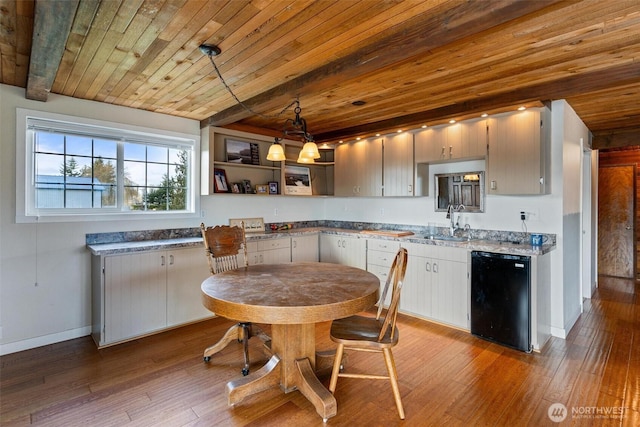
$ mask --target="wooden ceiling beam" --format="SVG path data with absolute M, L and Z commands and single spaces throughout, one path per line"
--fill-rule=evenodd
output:
M 67 0 L 63 1 L 35 1 L 34 26 L 26 91 L 26 98 L 41 101 L 47 101 L 49 93 L 53 84 L 65 47 L 78 6 L 80 0 Z
M 497 95 L 470 100 L 434 109 L 381 121 L 319 134 L 314 134 L 314 138 L 318 141 L 330 141 L 363 135 L 386 130 L 422 124 L 426 122 L 475 113 L 481 113 L 487 110 L 495 109 L 527 103 L 538 100 L 543 101 L 569 98 L 573 95 L 585 95 L 589 93 L 638 81 L 640 77 L 640 63 L 631 63 L 623 65 L 582 74 L 577 74 L 561 79 L 529 86 L 513 91 L 502 93 Z
M 630 127 L 628 128 L 624 128 L 613 130 L 598 131 L 593 132 L 592 143 L 592 149 L 607 149 L 634 146 L 640 146 L 640 127 Z
M 322 92 L 350 79 L 354 79 L 420 55 L 428 54 L 429 50 L 478 33 L 561 2 L 557 0 L 548 0 L 529 2 L 503 0 L 498 2 L 492 2 L 489 8 L 484 2 L 448 4 L 441 5 L 439 13 L 430 12 L 427 16 L 419 15 L 408 21 L 393 33 L 374 45 L 369 45 L 349 55 L 266 91 L 243 102 L 251 110 L 260 112 L 276 108 L 299 96 L 303 92 Z M 241 105 L 235 105 L 202 121 L 201 126 L 223 126 L 243 119 L 253 115 Z M 474 19 L 464 19 L 472 15 Z

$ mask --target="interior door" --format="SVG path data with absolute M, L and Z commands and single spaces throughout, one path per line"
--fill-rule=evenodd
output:
M 635 165 L 617 165 L 615 166 L 603 166 L 599 168 L 598 195 L 599 200 L 598 205 L 598 274 L 626 278 L 633 278 L 635 269 L 634 262 L 634 219 L 635 205 L 634 201 L 635 187 Z

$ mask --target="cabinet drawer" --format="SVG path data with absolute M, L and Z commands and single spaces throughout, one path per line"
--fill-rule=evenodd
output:
M 278 239 L 272 239 L 262 240 L 258 241 L 257 250 L 261 251 L 286 248 L 290 248 L 290 238 L 280 238 Z
M 400 247 L 400 243 L 396 241 L 386 240 L 380 240 L 372 239 L 367 241 L 367 248 L 371 250 L 386 252 L 389 252 L 395 254 Z
M 387 269 L 389 269 L 395 257 L 395 253 L 370 250 L 368 250 L 367 263 L 369 265 L 375 265 L 384 267 Z
M 367 270 L 369 272 L 370 272 L 376 276 L 382 282 L 380 283 L 385 283 L 387 279 L 389 272 L 389 267 L 382 266 L 378 265 L 368 265 Z

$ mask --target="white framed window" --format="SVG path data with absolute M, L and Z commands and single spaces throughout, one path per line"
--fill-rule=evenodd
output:
M 17 195 L 24 194 L 24 203 L 17 197 L 17 222 L 27 222 L 34 219 L 41 221 L 68 221 L 102 219 L 195 216 L 198 208 L 197 184 L 199 140 L 191 135 L 97 121 L 49 113 L 18 109 L 17 120 L 18 147 L 21 135 L 24 131 L 24 150 L 18 149 L 18 154 L 24 153 L 23 163 L 17 158 Z

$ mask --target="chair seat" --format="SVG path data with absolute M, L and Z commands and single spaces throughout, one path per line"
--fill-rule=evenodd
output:
M 399 336 L 399 332 L 396 327 L 394 337 L 391 339 L 391 328 L 389 328 L 382 340 L 378 341 L 378 337 L 382 326 L 383 320 L 370 317 L 356 315 L 345 318 L 334 320 L 331 325 L 330 334 L 331 340 L 339 344 L 344 344 L 348 347 L 362 347 L 376 349 L 389 348 L 395 346 L 398 342 Z

